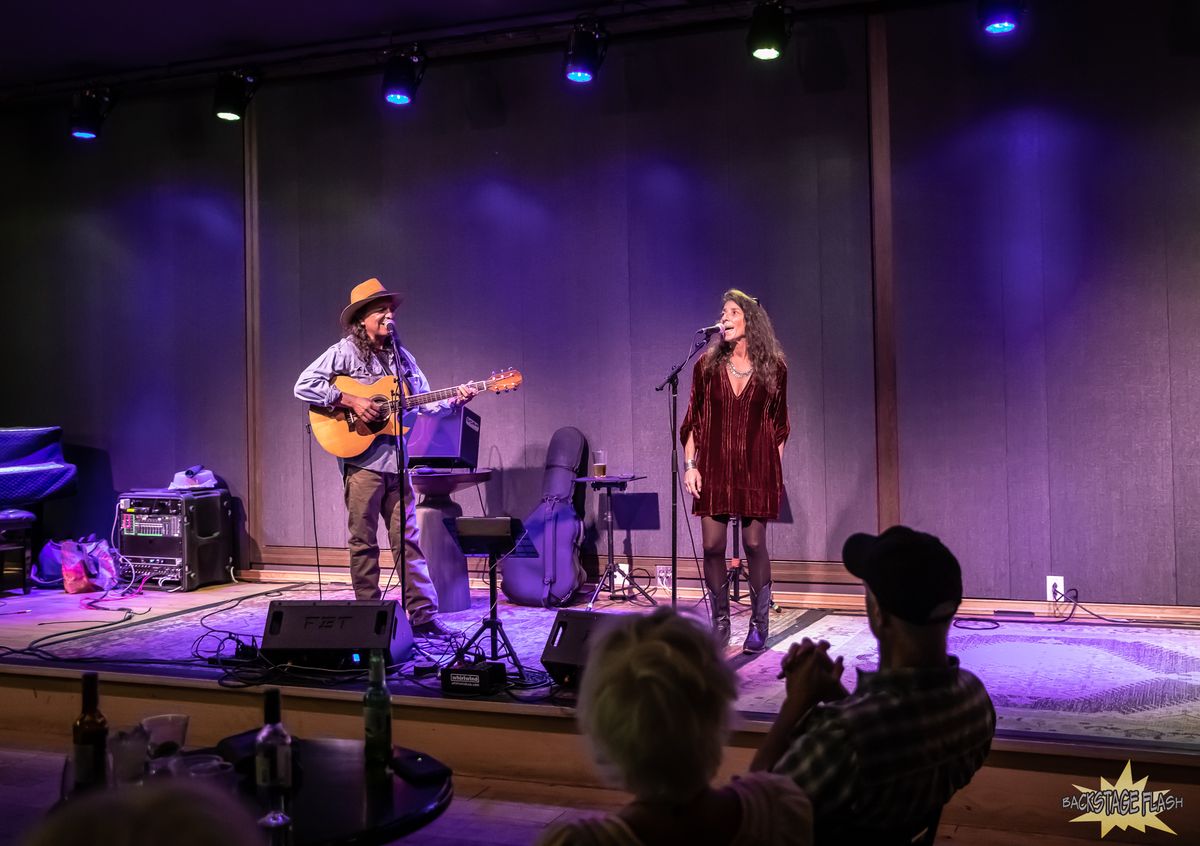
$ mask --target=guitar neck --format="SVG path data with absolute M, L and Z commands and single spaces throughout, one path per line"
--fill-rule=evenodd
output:
M 397 403 L 389 403 L 394 411 L 396 405 L 401 404 L 406 411 L 419 406 L 441 401 L 457 396 L 458 386 L 450 388 L 411 395 L 405 397 Z M 487 381 L 468 382 L 468 386 L 480 391 L 486 390 L 487 386 Z

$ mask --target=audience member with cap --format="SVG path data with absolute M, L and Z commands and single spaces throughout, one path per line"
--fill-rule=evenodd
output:
M 859 670 L 853 695 L 841 684 L 843 658 L 831 659 L 827 641 L 794 643 L 782 661 L 780 677 L 785 679 L 786 697 L 779 715 L 753 761 L 752 770 L 770 770 L 790 776 L 811 797 L 818 842 L 853 842 L 852 832 L 914 830 L 936 813 L 954 793 L 968 783 L 987 757 L 995 727 L 995 709 L 982 683 L 947 652 L 948 629 L 962 598 L 961 571 L 956 557 L 934 536 L 897 525 L 876 536 L 856 533 L 845 542 L 842 556 L 848 571 L 864 581 L 869 625 L 880 646 L 878 670 Z
M 633 794 L 634 800 L 613 815 L 575 820 L 549 829 L 538 842 L 544 846 L 646 846 L 656 844 L 772 844 L 776 846 L 807 846 L 812 843 L 811 806 L 803 792 L 788 777 L 765 772 L 748 774 L 723 787 L 713 787 L 737 694 L 736 678 L 708 629 L 667 607 L 649 614 L 614 615 L 591 645 L 579 696 L 577 720 L 601 769 L 610 781 Z

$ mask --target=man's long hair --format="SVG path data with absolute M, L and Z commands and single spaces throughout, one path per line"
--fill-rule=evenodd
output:
M 359 357 L 365 365 L 370 366 L 372 358 L 379 358 L 382 362 L 383 350 L 371 343 L 371 336 L 367 334 L 367 329 L 362 321 L 362 317 L 373 304 L 369 302 L 353 315 L 354 316 L 346 327 L 346 335 L 354 344 L 354 348 L 359 351 Z
M 745 317 L 745 334 L 749 358 L 755 371 L 763 381 L 769 393 L 776 389 L 781 366 L 785 365 L 786 360 L 766 310 L 753 298 L 738 289 L 729 289 L 723 294 L 721 304 L 732 301 L 742 309 Z M 711 373 L 727 364 L 735 345 L 722 339 L 707 350 L 703 358 L 705 371 Z
M 359 354 L 364 364 L 369 365 L 372 359 L 381 353 L 372 342 L 360 318 L 362 314 L 357 314 L 349 324 L 345 332 L 346 337 L 350 338 Z

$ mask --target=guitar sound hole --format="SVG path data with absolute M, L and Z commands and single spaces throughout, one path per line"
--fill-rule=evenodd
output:
M 388 425 L 389 419 L 386 415 L 379 419 L 371 422 L 367 422 L 361 418 L 354 419 L 354 428 L 357 433 L 361 435 L 375 435 L 384 429 Z M 379 405 L 387 401 L 385 397 L 372 397 L 372 401 Z

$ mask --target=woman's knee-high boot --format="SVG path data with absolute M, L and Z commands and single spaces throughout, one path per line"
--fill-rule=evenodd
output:
M 761 589 L 757 590 L 751 585 L 749 590 L 751 602 L 751 615 L 748 633 L 743 646 L 743 653 L 749 654 L 760 653 L 766 649 L 766 644 L 769 634 L 769 615 L 771 607 L 771 594 L 772 582 L 767 582 Z

